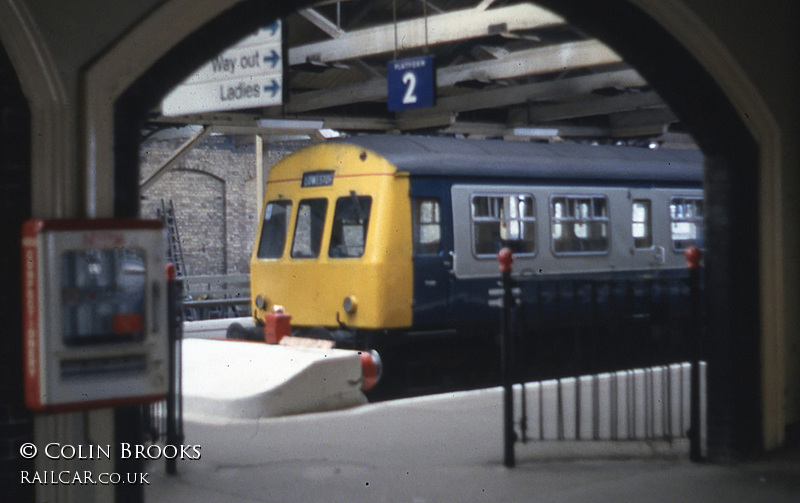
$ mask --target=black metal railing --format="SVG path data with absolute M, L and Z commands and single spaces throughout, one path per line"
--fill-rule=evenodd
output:
M 165 445 L 180 446 L 184 439 L 183 428 L 181 363 L 181 348 L 183 317 L 181 304 L 183 295 L 183 282 L 173 277 L 168 282 L 169 356 L 168 354 L 169 381 L 168 394 L 166 400 L 155 402 L 146 407 L 145 414 L 144 434 L 154 443 L 161 443 Z M 167 458 L 166 465 L 167 474 L 177 474 L 177 458 Z
M 704 431 L 702 384 L 705 378 L 705 361 L 702 344 L 704 321 L 702 317 L 703 288 L 699 249 L 687 250 L 687 271 L 622 277 L 516 281 L 511 278 L 512 253 L 502 250 L 498 255 L 502 280 L 502 298 L 489 303 L 501 308 L 501 346 L 504 424 L 504 465 L 514 467 L 514 442 L 529 438 L 529 417 L 538 418 L 539 439 L 544 439 L 544 417 L 553 415 L 549 423 L 559 430 L 554 439 L 563 438 L 566 425 L 571 423 L 577 439 L 599 439 L 600 425 L 605 423 L 609 439 L 636 438 L 653 440 L 689 437 L 692 461 L 701 460 Z M 520 420 L 515 420 L 513 386 L 521 390 Z M 525 382 L 533 382 L 534 396 L 526 390 Z M 580 428 L 591 422 L 591 435 Z M 532 401 L 535 409 L 531 416 L 527 404 Z M 547 401 L 543 395 L 545 391 L 553 396 Z
M 188 321 L 193 321 L 239 317 L 248 316 L 250 307 L 249 274 L 229 274 L 223 275 L 188 276 L 182 279 L 185 287 L 183 297 L 183 308 L 184 318 Z

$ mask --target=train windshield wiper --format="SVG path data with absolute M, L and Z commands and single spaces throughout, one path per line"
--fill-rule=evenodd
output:
M 356 192 L 351 190 L 350 193 L 351 199 L 353 200 L 355 209 L 357 214 L 358 224 L 363 225 L 365 218 L 364 212 L 361 206 L 359 198 L 356 193 Z

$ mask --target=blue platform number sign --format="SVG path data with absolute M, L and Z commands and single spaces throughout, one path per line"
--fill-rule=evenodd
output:
M 432 56 L 422 56 L 389 62 L 387 69 L 388 103 L 388 110 L 393 111 L 433 106 L 435 99 L 435 70 Z

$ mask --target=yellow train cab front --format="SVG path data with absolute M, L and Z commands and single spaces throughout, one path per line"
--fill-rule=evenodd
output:
M 375 330 L 408 327 L 412 321 L 412 260 L 411 225 L 408 178 L 385 159 L 358 146 L 334 143 L 325 143 L 304 149 L 288 156 L 271 169 L 266 187 L 264 209 L 251 261 L 251 293 L 253 316 L 259 321 L 276 306 L 282 306 L 292 317 L 292 325 L 298 327 L 326 327 Z

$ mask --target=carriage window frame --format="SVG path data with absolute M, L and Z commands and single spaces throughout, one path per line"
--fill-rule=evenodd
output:
M 413 252 L 415 256 L 424 255 L 438 255 L 441 251 L 441 203 L 438 198 L 428 197 L 412 198 L 412 214 Z M 430 209 L 424 209 L 424 205 L 431 205 Z
M 702 244 L 704 228 L 704 198 L 695 196 L 678 195 L 671 197 L 669 203 L 670 231 L 670 235 L 673 251 L 677 253 L 681 253 L 692 246 L 696 246 L 703 248 Z M 677 224 L 686 224 L 694 234 L 694 238 L 681 238 L 675 236 L 688 231 L 677 231 Z M 693 208 L 693 212 L 687 212 L 687 208 Z
M 289 256 L 293 259 L 311 259 L 318 258 L 322 247 L 322 241 L 327 213 L 328 199 L 324 198 L 308 198 L 300 201 L 297 206 L 292 244 Z M 309 208 L 310 213 L 306 214 L 302 213 L 306 207 Z
M 287 237 L 291 222 L 292 204 L 292 200 L 281 199 L 269 201 L 265 206 L 264 213 L 259 241 L 259 244 L 256 256 L 260 259 L 280 259 L 283 255 L 285 250 Z M 284 212 L 282 221 L 278 219 L 273 208 L 280 207 Z M 276 238 L 279 244 L 273 244 Z M 283 227 L 281 232 L 280 224 Z
M 521 191 L 504 191 L 502 192 L 478 192 L 470 195 L 471 252 L 477 259 L 496 259 L 498 251 L 504 247 L 510 247 L 516 256 L 525 257 L 532 257 L 536 255 L 538 247 L 536 204 L 536 198 L 532 193 Z M 498 206 L 486 205 L 487 214 L 481 215 L 476 213 L 476 202 L 478 198 L 497 199 L 502 200 L 502 211 Z M 505 212 L 507 208 L 512 208 L 509 201 L 512 197 L 517 198 L 516 214 L 506 217 L 501 212 Z M 489 233 L 492 237 L 491 242 L 479 241 L 479 236 L 485 233 L 477 231 L 479 226 L 490 229 Z M 526 199 L 530 202 L 525 207 L 530 209 L 530 214 L 521 214 L 519 210 L 520 199 Z M 491 251 L 480 248 L 485 242 L 489 245 Z M 523 250 L 515 244 L 523 242 Z M 496 225 L 497 233 L 492 230 Z M 507 237 L 503 237 L 504 231 Z M 503 226 L 505 222 L 505 232 Z
M 611 223 L 609 198 L 607 194 L 557 194 L 551 196 L 549 206 L 551 226 L 550 240 L 552 255 L 561 257 L 599 255 L 608 255 L 611 247 Z M 581 204 L 586 201 L 591 202 L 585 215 L 564 214 L 565 210 L 578 208 L 578 213 L 583 213 Z M 597 249 L 591 249 L 593 241 L 601 243 L 604 241 L 604 245 Z M 563 207 L 561 212 L 557 211 L 557 203 L 563 201 Z M 597 214 L 598 204 L 602 200 L 602 214 Z M 564 242 L 570 246 L 559 249 L 559 242 Z M 597 228 L 601 229 L 600 237 L 593 236 Z M 571 230 L 571 236 L 565 236 L 565 232 Z M 572 205 L 567 203 L 573 201 Z
M 631 234 L 635 250 L 648 250 L 654 247 L 652 208 L 652 199 L 639 198 L 631 200 Z M 637 204 L 642 208 L 637 215 Z
M 339 197 L 335 205 L 328 254 L 330 258 L 338 259 L 347 258 L 360 258 L 365 254 L 369 232 L 369 221 L 373 203 L 372 196 L 366 195 L 358 195 L 353 191 L 347 196 Z M 361 226 L 361 244 L 347 243 L 348 235 L 352 236 L 352 228 L 349 233 L 345 227 L 356 227 Z M 349 218 L 351 209 L 355 212 L 355 219 Z M 348 222 L 348 220 L 355 220 L 355 222 Z

